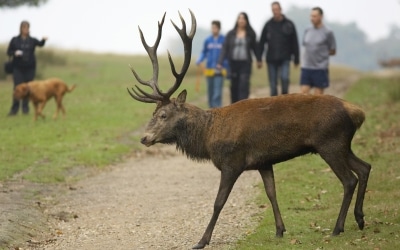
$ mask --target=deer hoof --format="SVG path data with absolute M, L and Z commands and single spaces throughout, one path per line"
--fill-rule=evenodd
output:
M 362 230 L 364 229 L 364 223 L 365 225 L 364 218 L 364 214 L 361 210 L 361 212 L 358 212 L 354 211 L 354 215 L 356 219 L 357 224 L 359 229 Z
M 364 228 L 365 223 L 364 220 L 364 215 L 360 214 L 362 215 L 356 215 L 355 218 L 356 216 L 356 221 L 360 230 L 363 230 Z
M 206 245 L 207 244 L 200 243 L 199 241 L 199 243 L 192 247 L 192 249 L 203 249 Z
M 276 237 L 278 238 L 282 238 L 284 233 L 285 231 L 286 233 L 286 229 L 284 228 L 282 229 L 277 229 L 276 233 Z
M 332 231 L 332 236 L 337 236 L 342 232 L 344 232 L 344 229 L 334 229 L 333 233 Z
M 357 221 L 357 222 L 359 229 L 362 230 L 364 229 L 364 225 L 365 223 L 363 219 L 359 221 Z

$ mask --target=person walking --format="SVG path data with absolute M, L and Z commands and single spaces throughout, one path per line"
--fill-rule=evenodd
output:
M 275 1 L 271 5 L 273 16 L 271 19 L 266 22 L 262 30 L 259 42 L 260 50 L 259 54 L 263 54 L 264 50 L 267 44 L 266 62 L 270 88 L 270 95 L 274 96 L 278 95 L 278 75 L 280 76 L 281 84 L 281 94 L 289 94 L 290 68 L 290 61 L 293 59 L 296 68 L 299 64 L 299 46 L 296 29 L 294 23 L 284 15 L 282 13 L 280 3 Z M 262 63 L 258 62 L 258 68 L 262 68 Z
M 234 103 L 238 101 L 249 97 L 250 87 L 250 79 L 252 68 L 252 58 L 253 54 L 257 58 L 261 58 L 258 53 L 256 34 L 254 30 L 250 24 L 248 16 L 245 12 L 240 12 L 237 18 L 234 28 L 227 33 L 218 61 L 217 68 L 222 69 L 222 63 L 227 58 L 229 67 L 231 84 L 230 88 L 231 92 L 231 103 Z
M 314 94 L 323 94 L 325 89 L 329 86 L 329 57 L 336 54 L 336 43 L 333 31 L 324 25 L 322 21 L 323 17 L 323 10 L 319 7 L 313 7 L 311 13 L 311 19 L 312 27 L 310 27 L 305 30 L 302 44 L 304 48 L 301 70 L 300 85 L 301 83 L 301 93 L 309 94 L 312 87 L 314 89 Z
M 227 73 L 227 62 L 226 60 L 223 62 L 222 69 L 217 69 L 217 64 L 225 37 L 220 34 L 221 24 L 219 20 L 214 20 L 211 24 L 211 35 L 205 39 L 202 51 L 197 61 L 196 60 L 196 65 L 200 66 L 203 61 L 207 58 L 206 69 L 205 67 L 204 73 L 207 79 L 208 104 L 210 108 L 222 107 L 222 95 L 224 78 Z
M 47 40 L 47 37 L 43 37 L 41 41 L 35 38 L 30 36 L 29 29 L 30 29 L 30 25 L 28 21 L 22 21 L 20 25 L 20 31 L 19 35 L 12 38 L 9 44 L 7 51 L 7 55 L 13 58 L 12 64 L 13 64 L 13 73 L 14 90 L 17 85 L 22 83 L 27 82 L 34 80 L 36 69 L 35 47 L 37 46 L 41 47 L 45 45 L 45 41 Z M 12 105 L 10 110 L 7 116 L 14 116 L 18 113 L 20 106 L 21 101 L 17 100 L 13 97 L 12 101 Z M 22 100 L 22 114 L 29 114 L 29 99 L 27 98 Z

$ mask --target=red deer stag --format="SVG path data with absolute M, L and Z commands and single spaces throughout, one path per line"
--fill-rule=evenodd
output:
M 144 145 L 150 146 L 156 143 L 173 144 L 190 158 L 196 160 L 211 160 L 221 173 L 220 185 L 214 206 L 213 214 L 204 234 L 194 249 L 202 249 L 209 243 L 219 215 L 236 181 L 243 171 L 258 170 L 262 178 L 266 193 L 272 205 L 276 226 L 276 236 L 282 238 L 285 228 L 277 202 L 274 179 L 273 165 L 308 153 L 318 153 L 327 163 L 342 183 L 344 190 L 343 200 L 335 227 L 332 234 L 337 235 L 344 231 L 345 220 L 357 183 L 359 183 L 354 213 L 359 229 L 363 229 L 364 225 L 363 203 L 371 166 L 357 157 L 351 150 L 351 141 L 356 131 L 362 124 L 365 118 L 364 112 L 356 106 L 333 96 L 323 95 L 318 96 L 298 94 L 291 94 L 276 97 L 244 100 L 225 107 L 206 110 L 201 109 L 186 102 L 186 90 L 182 91 L 176 99 L 170 96 L 178 89 L 189 67 L 191 59 L 192 42 L 196 28 L 196 19 L 190 10 L 192 23 L 189 35 L 187 35 L 185 21 L 179 13 L 183 28 L 179 28 L 171 21 L 183 41 L 184 49 L 184 62 L 179 74 L 168 52 L 168 57 L 173 75 L 176 79 L 174 85 L 166 92 L 162 92 L 158 84 L 159 65 L 156 53 L 161 37 L 165 14 L 158 24 L 158 34 L 154 46 L 148 46 L 139 27 L 141 40 L 152 62 L 154 76 L 148 81 L 142 80 L 132 67 L 131 69 L 138 82 L 153 89 L 149 94 L 137 86 L 128 91 L 135 100 L 147 103 L 156 103 L 157 106 L 141 140 Z

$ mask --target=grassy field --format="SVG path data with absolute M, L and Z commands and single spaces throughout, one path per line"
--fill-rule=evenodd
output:
M 372 164 L 372 168 L 364 206 L 366 226 L 363 231 L 359 231 L 353 215 L 354 202 L 352 202 L 345 225 L 345 232 L 336 238 L 330 236 L 336 221 L 342 200 L 343 190 L 340 182 L 322 159 L 318 156 L 309 155 L 276 165 L 275 172 L 278 200 L 287 231 L 282 239 L 275 238 L 275 224 L 271 207 L 261 185 L 258 201 L 260 206 L 266 207 L 265 213 L 255 217 L 260 223 L 257 229 L 249 231 L 249 235 L 244 239 L 238 242 L 237 249 L 375 249 L 400 249 L 400 217 L 399 213 L 400 201 L 400 192 L 397 188 L 400 184 L 400 170 L 399 166 L 400 144 L 400 94 L 395 94 L 400 92 L 400 77 L 392 78 L 382 78 L 367 75 L 346 94 L 345 98 L 362 106 L 366 112 L 367 117 L 365 123 L 357 133 L 353 141 L 353 150 L 359 157 Z
M 10 77 L 0 82 L 0 136 L 1 140 L 0 149 L 0 181 L 11 178 L 22 178 L 37 182 L 61 182 L 76 178 L 74 168 L 101 167 L 119 161 L 126 155 L 136 149 L 139 136 L 134 133 L 149 120 L 155 105 L 141 103 L 132 99 L 127 92 L 126 87 L 132 87 L 137 83 L 127 65 L 131 64 L 144 79 L 150 79 L 152 73 L 150 61 L 146 56 L 125 56 L 106 54 L 92 54 L 80 52 L 54 52 L 66 61 L 65 65 L 50 65 L 40 69 L 41 78 L 46 78 L 55 76 L 64 80 L 68 85 L 77 84 L 77 88 L 73 92 L 66 95 L 64 99 L 67 115 L 65 119 L 52 120 L 52 116 L 55 110 L 55 100 L 50 100 L 43 111 L 47 118 L 33 123 L 31 106 L 31 116 L 6 117 L 11 104 L 12 82 Z M 189 91 L 188 99 L 193 100 L 204 95 L 204 87 L 199 94 L 195 90 L 196 68 L 191 68 L 181 89 L 185 88 Z M 174 80 L 166 57 L 161 57 L 159 81 L 162 88 L 167 89 Z M 181 59 L 176 58 L 176 66 L 180 67 Z
M 137 84 L 128 67 L 130 63 L 144 79 L 151 78 L 151 68 L 149 59 L 145 56 L 124 56 L 108 54 L 94 54 L 79 52 L 54 51 L 55 56 L 63 58 L 65 64 L 50 63 L 40 70 L 40 77 L 44 78 L 56 76 L 63 79 L 69 84 L 77 84 L 77 88 L 63 99 L 68 114 L 65 119 L 52 120 L 51 116 L 55 110 L 55 105 L 52 99 L 43 111 L 49 118 L 32 122 L 32 115 L 6 118 L 10 106 L 12 83 L 10 78 L 0 81 L 0 181 L 21 178 L 40 183 L 67 182 L 82 178 L 85 170 L 95 170 L 123 160 L 130 153 L 140 148 L 138 141 L 140 136 L 138 132 L 149 119 L 155 106 L 134 101 L 127 93 L 126 88 Z M 400 102 L 399 79 L 383 78 L 365 76 L 345 97 L 361 105 L 367 113 L 367 120 L 354 139 L 354 152 L 363 159 L 371 163 L 373 167 L 365 201 L 366 227 L 364 231 L 358 230 L 351 210 L 348 216 L 344 234 L 337 237 L 329 237 L 334 226 L 342 199 L 342 188 L 340 182 L 318 156 L 304 156 L 276 166 L 276 184 L 281 211 L 288 231 L 282 239 L 276 239 L 272 210 L 260 185 L 259 205 L 267 208 L 265 214 L 254 216 L 260 223 L 259 228 L 249 230 L 249 236 L 238 243 L 237 249 L 321 249 L 398 249 L 400 245 L 400 218 L 398 212 L 400 193 L 396 188 L 400 183 L 400 171 L 398 164 L 400 149 Z M 189 101 L 205 108 L 206 104 L 204 97 L 206 91 L 203 78 L 199 92 L 195 91 L 196 75 L 197 69 L 193 62 L 180 89 L 187 89 Z M 160 84 L 164 90 L 174 82 L 166 57 L 160 57 Z M 253 70 L 252 89 L 267 88 L 265 67 L 263 70 Z M 332 81 L 339 81 L 345 78 L 355 70 L 336 66 L 331 69 Z M 293 70 L 291 83 L 298 83 L 299 70 Z M 176 58 L 176 66 L 181 64 L 181 58 Z
M 132 87 L 137 83 L 127 65 L 131 64 L 144 79 L 150 79 L 152 73 L 150 61 L 147 56 L 125 56 L 109 54 L 94 54 L 82 52 L 64 51 L 46 49 L 38 51 L 38 78 L 60 77 L 68 84 L 77 84 L 77 88 L 71 93 L 66 95 L 64 99 L 67 115 L 66 119 L 52 120 L 51 118 L 55 110 L 55 104 L 53 100 L 47 103 L 43 113 L 48 117 L 44 120 L 32 121 L 32 111 L 30 116 L 5 117 L 11 105 L 12 82 L 11 75 L 4 80 L 0 80 L 0 181 L 12 178 L 22 178 L 37 182 L 60 182 L 69 181 L 80 178 L 79 174 L 84 168 L 96 169 L 119 161 L 125 156 L 138 148 L 139 134 L 134 133 L 148 121 L 154 108 L 154 104 L 144 104 L 133 100 L 128 94 L 126 88 Z M 198 70 L 193 62 L 180 89 L 187 89 L 189 102 L 195 101 L 201 107 L 206 108 L 205 93 L 205 79 L 201 77 L 200 93 L 195 91 Z M 160 56 L 160 69 L 159 82 L 163 89 L 169 88 L 174 82 L 166 56 Z M 254 70 L 252 77 L 252 88 L 266 87 L 266 68 L 262 70 Z M 349 69 L 342 67 L 334 67 L 336 80 L 346 76 Z M 293 70 L 292 82 L 297 84 L 300 70 Z M 182 62 L 182 58 L 177 57 L 175 64 L 179 68 Z M 5 46 L 0 46 L 0 50 L 5 50 Z

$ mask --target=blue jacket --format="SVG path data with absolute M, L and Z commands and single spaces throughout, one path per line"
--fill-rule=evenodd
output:
M 225 39 L 224 35 L 219 35 L 216 41 L 212 35 L 205 39 L 202 51 L 201 52 L 199 57 L 196 62 L 197 65 L 204 61 L 207 57 L 206 69 L 215 69 L 218 62 L 218 58 L 219 58 L 223 43 Z M 228 64 L 226 60 L 222 64 L 224 68 L 228 68 Z

